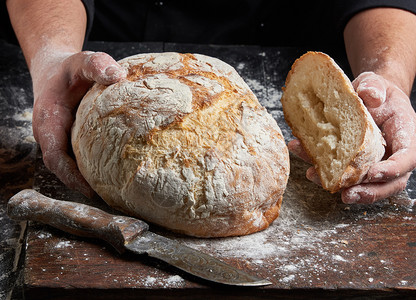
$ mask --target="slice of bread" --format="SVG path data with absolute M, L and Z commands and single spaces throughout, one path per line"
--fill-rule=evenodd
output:
M 333 59 L 321 52 L 308 52 L 295 61 L 287 77 L 281 101 L 285 118 L 292 131 L 293 135 L 299 139 L 303 147 L 314 164 L 321 181 L 323 188 L 331 192 L 336 192 L 346 187 L 360 183 L 364 178 L 371 165 L 381 160 L 385 151 L 385 143 L 382 134 L 360 98 L 354 90 L 350 81 Z

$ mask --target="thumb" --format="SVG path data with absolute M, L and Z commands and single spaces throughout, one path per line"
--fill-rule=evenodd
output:
M 74 59 L 75 61 L 72 65 L 73 70 L 73 74 L 77 74 L 83 79 L 87 81 L 94 82 L 105 85 L 109 85 L 117 82 L 122 79 L 126 77 L 126 70 L 121 67 L 111 56 L 107 54 L 102 52 L 97 52 L 85 51 L 79 53 L 75 55 Z
M 383 77 L 372 72 L 364 72 L 359 75 L 352 83 L 354 88 L 358 94 L 358 95 L 363 101 L 366 106 L 370 108 L 374 108 L 378 107 L 384 103 L 386 99 L 387 90 L 387 86 L 386 81 Z

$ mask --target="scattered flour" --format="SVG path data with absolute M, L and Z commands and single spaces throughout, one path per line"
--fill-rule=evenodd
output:
M 245 68 L 245 63 L 240 62 L 236 67 L 237 70 L 241 70 Z
M 166 281 L 169 286 L 179 286 L 183 284 L 184 283 L 184 279 L 180 276 L 178 275 L 175 275 L 168 277 Z
M 38 233 L 37 237 L 41 239 L 51 238 L 52 236 L 52 234 L 48 232 L 42 232 Z
M 70 247 L 72 248 L 73 246 L 70 241 L 61 241 L 57 243 L 55 247 L 59 249 L 60 248 L 65 248 Z
M 2 139 L 0 145 L 0 160 L 3 153 L 17 152 L 18 147 L 22 147 L 22 140 L 25 143 L 34 144 L 35 142 L 33 135 L 31 123 L 31 112 L 26 111 L 15 115 L 9 118 L 14 120 L 9 123 L 14 124 L 10 126 L 0 126 L 0 137 L 9 137 L 6 139 Z
M 286 283 L 294 280 L 295 279 L 295 275 L 292 274 L 292 275 L 287 276 L 281 279 L 280 281 L 284 283 Z
M 177 275 L 167 276 L 169 277 L 151 276 L 150 275 L 145 278 L 144 279 L 142 283 L 145 287 L 152 287 L 173 288 L 177 288 L 183 286 L 185 283 L 185 281 L 181 276 Z
M 334 261 L 337 261 L 346 262 L 348 261 L 341 256 L 339 255 L 333 255 L 332 257 Z
M 145 284 L 147 286 L 152 286 L 157 282 L 157 278 L 149 276 L 145 279 L 144 285 Z
M 17 121 L 25 121 L 30 122 L 32 121 L 33 109 L 31 108 L 30 108 L 23 110 L 23 111 L 12 116 L 13 119 Z

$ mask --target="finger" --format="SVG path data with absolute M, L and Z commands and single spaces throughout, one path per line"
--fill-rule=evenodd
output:
M 298 139 L 295 139 L 291 141 L 287 144 L 289 151 L 303 160 L 308 163 L 312 164 L 312 162 L 311 160 L 305 151 L 300 142 Z
M 358 94 L 358 95 L 363 101 L 366 106 L 372 108 L 378 107 L 386 101 L 387 90 L 387 86 L 386 81 L 382 77 L 371 72 L 364 72 L 357 77 L 353 82 L 353 86 Z
M 89 185 L 79 171 L 75 162 L 67 153 L 69 148 L 68 141 L 68 127 L 64 124 L 72 124 L 71 121 L 67 122 L 71 116 L 62 112 L 60 120 L 53 118 L 55 112 L 60 111 L 51 109 L 48 112 L 45 108 L 41 113 L 35 115 L 34 120 L 34 132 L 42 151 L 45 166 L 52 172 L 68 187 L 79 191 L 88 197 L 91 197 L 94 193 Z
M 416 158 L 414 154 L 416 149 L 403 149 L 395 153 L 386 160 L 380 162 L 376 164 L 370 168 L 367 174 L 366 182 L 370 182 L 374 183 L 379 182 L 385 182 L 401 177 L 414 169 L 416 165 Z
M 411 174 L 409 171 L 406 175 L 384 183 L 372 183 L 362 184 L 350 187 L 343 190 L 341 196 L 343 202 L 347 204 L 371 204 L 375 202 L 386 198 L 396 194 L 402 191 L 406 188 L 407 181 Z
M 43 155 L 43 159 L 46 167 L 52 172 L 69 188 L 80 192 L 88 198 L 93 198 L 94 192 L 82 175 L 79 171 L 75 162 L 66 152 L 58 149 L 54 151 L 46 151 Z
M 321 186 L 321 183 L 320 178 L 315 168 L 313 167 L 311 167 L 307 170 L 306 175 L 307 179 L 316 184 Z
M 369 169 L 367 179 L 368 182 L 381 182 L 400 177 L 416 168 L 416 122 L 412 108 L 408 105 L 406 101 L 399 101 L 400 99 L 393 103 L 394 107 L 398 112 L 383 122 L 382 127 L 385 139 L 387 143 L 386 154 L 390 155 L 387 159 L 376 164 Z
M 101 52 L 93 52 L 87 51 L 76 54 L 73 58 L 73 61 L 71 66 L 74 77 L 80 76 L 80 78 L 87 81 L 94 82 L 105 85 L 109 85 L 117 82 L 123 78 L 125 78 L 127 74 L 125 69 L 120 66 L 111 56 L 105 53 Z

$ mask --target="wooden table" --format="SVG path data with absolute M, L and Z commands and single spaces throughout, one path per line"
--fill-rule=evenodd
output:
M 291 156 L 291 174 L 283 202 L 281 215 L 268 230 L 247 236 L 221 239 L 198 239 L 176 235 L 152 225 L 151 230 L 180 241 L 187 245 L 215 256 L 248 272 L 270 280 L 274 285 L 261 288 L 233 288 L 209 283 L 186 274 L 164 263 L 146 257 L 129 254 L 120 255 L 104 242 L 79 238 L 40 224 L 28 223 L 23 258 L 23 289 L 26 299 L 135 299 L 139 298 L 154 299 L 208 299 L 222 297 L 236 299 L 304 297 L 327 298 L 346 296 L 416 297 L 416 216 L 413 207 L 415 196 L 415 175 L 411 178 L 407 190 L 403 193 L 374 205 L 346 205 L 341 203 L 339 194 L 331 195 L 308 181 L 304 176 L 307 164 Z M 291 139 L 290 131 L 284 121 L 279 100 L 286 75 L 293 61 L 307 50 L 321 50 L 331 54 L 346 71 L 347 65 L 344 54 L 323 49 L 271 48 L 235 46 L 184 45 L 153 43 L 91 43 L 89 49 L 106 51 L 117 59 L 141 52 L 171 51 L 201 53 L 217 57 L 231 64 L 243 77 L 262 103 L 276 119 L 287 140 Z M 55 198 L 86 203 L 111 211 L 100 199 L 89 200 L 66 188 L 44 167 L 39 152 L 35 159 L 36 167 L 34 186 L 41 192 Z

